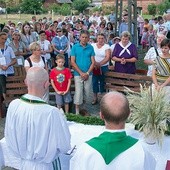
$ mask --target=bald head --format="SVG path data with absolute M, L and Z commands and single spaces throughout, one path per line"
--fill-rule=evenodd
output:
M 103 97 L 101 101 L 100 106 L 101 113 L 103 116 L 105 121 L 108 122 L 116 124 L 118 124 L 122 122 L 125 122 L 129 115 L 130 111 L 129 107 L 129 103 L 126 97 L 122 94 L 118 92 L 110 92 L 103 96 Z
M 45 82 L 47 82 L 49 78 L 48 75 L 47 71 L 45 69 L 38 67 L 31 67 L 30 69 L 29 67 L 26 77 L 26 81 L 28 88 L 31 87 L 40 88 L 44 86 Z

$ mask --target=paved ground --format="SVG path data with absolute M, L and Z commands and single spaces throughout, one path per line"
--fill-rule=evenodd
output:
M 99 100 L 98 104 L 94 105 L 88 104 L 84 104 L 83 108 L 87 110 L 88 112 L 88 114 L 89 112 L 91 116 L 99 116 L 99 103 L 101 99 L 102 96 L 99 96 Z M 5 122 L 5 118 L 0 118 L 0 139 L 2 139 L 4 135 L 4 130 Z M 3 170 L 14 170 L 14 169 L 6 167 L 7 168 L 3 168 Z M 50 101 L 51 104 L 54 104 L 54 101 Z

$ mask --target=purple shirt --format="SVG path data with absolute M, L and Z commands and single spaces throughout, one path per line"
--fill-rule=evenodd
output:
M 128 48 L 129 52 L 130 50 L 130 55 L 125 49 L 125 51 L 120 57 L 119 55 L 123 49 L 119 44 L 118 42 L 115 47 L 113 52 L 112 57 L 122 58 L 129 59 L 135 57 L 137 59 L 138 59 L 137 50 L 136 46 L 133 44 L 131 44 Z M 125 73 L 134 74 L 135 74 L 136 70 L 135 62 L 131 63 L 133 62 L 127 62 L 126 64 L 122 64 L 119 62 L 115 62 L 115 72 Z

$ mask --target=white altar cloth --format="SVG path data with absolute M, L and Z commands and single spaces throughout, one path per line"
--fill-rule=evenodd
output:
M 157 162 L 156 169 L 157 170 L 164 170 L 166 165 L 167 160 L 170 160 L 170 138 L 169 136 L 165 136 L 161 148 L 158 144 L 150 145 L 145 142 L 143 138 L 143 134 L 133 129 L 135 127 L 134 126 L 130 124 L 126 124 L 126 130 L 127 134 L 139 139 L 142 141 L 144 148 L 145 146 L 152 155 L 153 155 Z M 69 128 L 71 135 L 71 144 L 72 148 L 76 146 L 77 149 L 83 142 L 84 142 L 92 138 L 97 136 L 105 130 L 104 126 L 102 126 L 86 125 L 72 122 L 68 122 Z M 14 168 L 19 169 L 20 167 L 20 159 L 18 158 L 14 158 L 13 156 L 7 148 L 4 139 L 0 141 L 0 143 L 4 157 L 5 166 L 13 167 Z M 71 157 L 71 155 L 63 154 L 59 156 L 61 161 L 62 166 L 62 170 L 69 170 L 69 161 Z M 73 152 L 73 155 L 76 150 L 76 148 Z

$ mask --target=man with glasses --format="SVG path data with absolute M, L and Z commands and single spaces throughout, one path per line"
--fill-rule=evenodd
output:
M 69 42 L 67 37 L 64 35 L 63 36 L 63 32 L 61 28 L 57 28 L 57 35 L 52 39 L 52 43 L 51 41 L 54 50 L 54 54 L 57 56 L 59 54 L 61 54 L 65 56 L 65 65 L 63 66 L 68 67 L 69 67 L 68 55 L 67 51 L 69 46 Z

